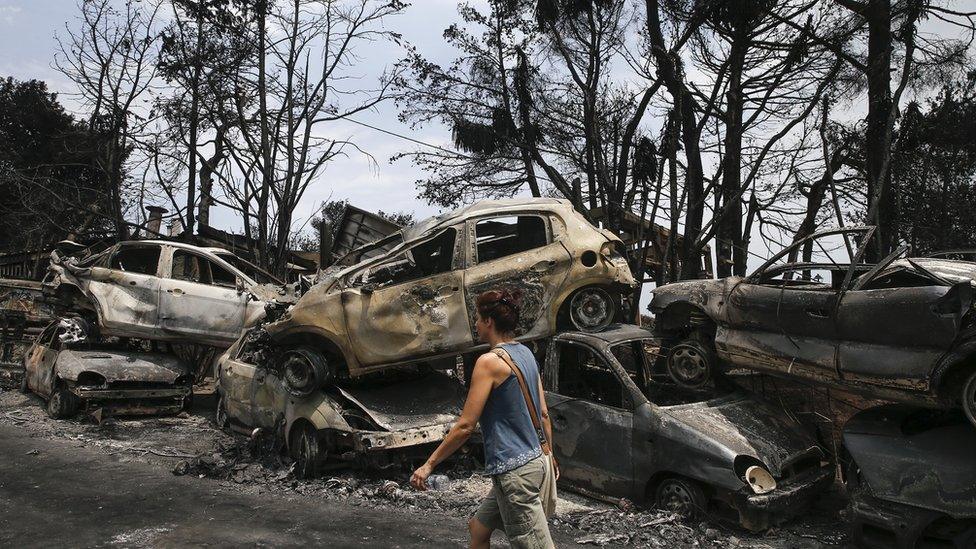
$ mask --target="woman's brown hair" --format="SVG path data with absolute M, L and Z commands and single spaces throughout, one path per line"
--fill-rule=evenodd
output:
M 481 293 L 476 299 L 476 305 L 479 316 L 484 319 L 492 319 L 498 331 L 502 333 L 514 332 L 519 322 L 523 294 L 521 290 L 497 289 Z

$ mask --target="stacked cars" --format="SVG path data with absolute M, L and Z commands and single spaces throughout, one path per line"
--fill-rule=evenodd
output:
M 957 252 L 944 257 L 905 258 L 903 247 L 873 265 L 864 261 L 874 230 L 870 226 L 817 233 L 797 242 L 771 258 L 748 277 L 679 282 L 656 288 L 649 308 L 655 315 L 655 330 L 665 343 L 663 370 L 682 387 L 700 387 L 733 368 L 746 368 L 818 383 L 904 404 L 864 410 L 846 423 L 843 434 L 844 470 L 850 498 L 853 537 L 859 544 L 874 547 L 973 547 L 976 542 L 976 468 L 972 459 L 976 454 L 976 316 L 974 296 L 976 265 Z
M 173 342 L 201 342 L 227 349 L 216 359 L 218 425 L 247 434 L 272 433 L 293 458 L 297 476 L 314 476 L 331 464 L 343 463 L 375 468 L 399 467 L 441 441 L 459 414 L 466 394 L 457 358 L 483 352 L 474 331 L 475 297 L 487 289 L 518 288 L 525 298 L 517 336 L 538 352 L 564 485 L 605 500 L 625 498 L 693 517 L 714 513 L 727 514 L 749 530 L 760 530 L 802 511 L 835 481 L 833 458 L 795 419 L 751 394 L 724 383 L 721 373 L 731 366 L 762 370 L 853 388 L 880 397 L 972 414 L 973 371 L 969 357 L 975 264 L 941 259 L 889 258 L 875 264 L 864 262 L 870 227 L 820 233 L 788 247 L 749 277 L 683 282 L 656 288 L 652 302 L 654 332 L 620 322 L 632 318 L 634 281 L 619 237 L 593 226 L 565 200 L 535 199 L 482 202 L 420 222 L 346 254 L 302 295 L 228 252 L 161 241 L 125 242 L 85 259 L 56 257 L 44 286 L 72 309 L 74 315 L 50 326 L 28 358 L 27 387 L 47 398 L 52 415 L 61 416 L 83 406 L 130 410 L 140 404 L 176 410 L 189 398 L 186 367 L 96 345 L 104 340 L 150 339 L 154 348 Z M 857 517 L 900 516 L 893 505 L 910 505 L 864 470 L 883 449 L 877 421 L 868 416 L 852 422 L 845 438 L 844 467 Z M 929 506 L 928 518 L 956 521 L 938 534 L 962 536 L 972 515 Z M 845 263 L 827 257 L 838 249 L 849 253 Z M 906 427 L 900 436 L 930 440 Z M 959 466 L 955 453 L 944 461 L 949 469 Z

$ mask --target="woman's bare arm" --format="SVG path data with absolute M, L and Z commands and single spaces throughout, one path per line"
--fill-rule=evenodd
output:
M 477 361 L 473 370 L 471 384 L 463 410 L 458 420 L 452 427 L 447 435 L 425 463 L 415 471 L 411 478 L 411 484 L 416 488 L 421 490 L 426 489 L 426 480 L 434 468 L 460 448 L 471 436 L 483 410 L 492 389 L 496 386 L 502 365 L 507 372 L 508 368 L 495 354 L 483 354 Z

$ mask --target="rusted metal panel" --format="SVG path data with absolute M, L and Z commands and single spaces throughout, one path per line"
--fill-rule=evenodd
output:
M 335 229 L 335 236 L 332 243 L 331 256 L 335 262 L 342 258 L 352 251 L 380 240 L 402 229 L 402 227 L 380 216 L 351 205 L 347 204 L 340 220 Z M 393 245 L 392 241 L 390 246 L 380 251 L 389 251 Z

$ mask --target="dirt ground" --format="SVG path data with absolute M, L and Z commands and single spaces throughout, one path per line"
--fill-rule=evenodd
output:
M 296 497 L 348 507 L 362 507 L 379 525 L 392 513 L 412 512 L 431 513 L 464 519 L 471 515 L 490 487 L 490 480 L 469 467 L 459 465 L 444 471 L 451 480 L 446 490 L 418 493 L 408 486 L 409 470 L 367 474 L 347 469 L 332 471 L 319 479 L 304 481 L 293 478 L 288 460 L 271 450 L 269 441 L 250 441 L 247 437 L 222 432 L 213 425 L 213 397 L 197 398 L 191 413 L 172 417 L 108 420 L 99 425 L 89 416 L 63 421 L 48 419 L 37 396 L 23 395 L 8 386 L 0 389 L 0 425 L 15 427 L 28 438 L 67 441 L 121 461 L 143 463 L 202 484 L 214 483 L 223 490 L 275 500 Z M 561 490 L 557 516 L 552 521 L 553 530 L 562 543 L 602 546 L 808 548 L 845 546 L 846 538 L 843 527 L 843 499 L 838 488 L 821 499 L 808 515 L 760 534 L 752 534 L 731 524 L 716 522 L 686 523 L 656 511 L 635 509 L 626 503 L 615 507 Z

